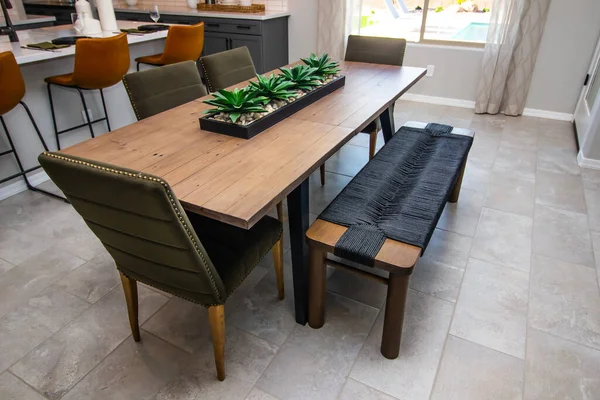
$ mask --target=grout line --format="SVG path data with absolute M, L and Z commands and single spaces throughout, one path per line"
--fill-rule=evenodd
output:
M 33 390 L 36 393 L 40 394 L 41 397 L 45 399 L 49 398 L 42 393 L 43 392 L 38 391 L 35 387 L 31 386 L 28 382 L 25 381 L 8 369 L 4 371 L 11 375 L 20 381 L 29 388 Z

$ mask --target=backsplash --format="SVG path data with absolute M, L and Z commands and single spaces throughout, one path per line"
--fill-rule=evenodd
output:
M 142 0 L 138 2 L 138 8 L 140 5 L 144 6 L 147 4 L 155 4 L 159 6 L 159 8 L 167 9 L 170 7 L 186 7 L 186 0 Z M 253 0 L 253 4 L 265 4 L 266 10 L 271 11 L 287 11 L 288 0 Z M 115 8 L 119 7 L 123 7 L 124 0 L 113 0 L 113 4 Z

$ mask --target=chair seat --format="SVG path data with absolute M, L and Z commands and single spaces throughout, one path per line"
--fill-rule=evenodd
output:
M 161 66 L 165 64 L 162 62 L 162 58 L 163 54 L 161 53 L 159 54 L 158 54 L 147 56 L 140 57 L 135 59 L 136 62 L 141 63 L 152 65 Z
M 75 82 L 73 76 L 75 75 L 72 73 L 67 73 L 69 74 L 64 74 L 60 75 L 52 76 L 45 78 L 44 81 L 48 83 L 64 86 L 75 87 L 77 86 Z
M 282 224 L 277 220 L 267 216 L 262 219 L 249 230 L 239 228 L 188 212 L 188 217 L 194 228 L 200 240 L 222 280 L 228 296 L 232 293 L 268 252 L 279 239 L 282 233 Z

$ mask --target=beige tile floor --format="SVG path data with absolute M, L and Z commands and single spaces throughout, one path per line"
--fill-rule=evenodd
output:
M 278 302 L 270 258 L 257 267 L 227 305 L 227 380 L 216 381 L 206 309 L 145 287 L 140 290 L 141 343 L 132 342 L 124 300 L 113 262 L 69 205 L 28 191 L 0 202 L 0 399 L 251 399 L 255 400 L 290 399 L 600 399 L 600 292 L 597 279 L 600 268 L 600 172 L 578 169 L 572 129 L 568 123 L 524 117 L 474 116 L 470 110 L 405 102 L 396 107 L 397 124 L 413 119 L 473 128 L 476 132 L 459 203 L 447 206 L 427 251 L 412 275 L 400 357 L 391 361 L 379 355 L 386 287 L 337 271 L 328 277 L 327 321 L 320 331 L 295 324 L 292 309 L 292 286 L 289 249 L 286 253 L 286 301 Z M 320 187 L 317 174 L 311 177 L 310 215 L 314 218 L 367 161 L 368 135 L 358 135 L 327 163 L 327 185 Z

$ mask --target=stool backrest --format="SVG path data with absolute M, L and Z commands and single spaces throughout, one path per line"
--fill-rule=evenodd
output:
M 207 305 L 223 303 L 226 291 L 221 280 L 185 213 L 168 184 L 159 178 L 146 174 L 58 153 L 43 152 L 37 159 L 53 181 L 63 192 L 76 210 L 115 260 L 117 267 L 124 275 L 186 299 Z
M 123 77 L 123 82 L 138 120 L 146 118 L 194 100 L 208 94 L 202 82 L 195 61 L 186 61 L 179 63 L 128 74 Z
M 128 42 L 126 32 L 116 36 L 104 38 L 79 39 L 76 43 L 73 79 L 76 85 L 82 88 L 89 89 L 99 89 L 109 87 L 120 82 L 129 69 L 130 62 Z
M 367 63 L 402 66 L 406 47 L 406 39 L 373 37 L 354 35 L 349 35 L 348 40 L 345 57 L 345 61 L 363 62 Z
M 209 91 L 212 92 L 225 88 L 255 77 L 256 73 L 252 58 L 246 46 L 202 57 L 200 60 L 202 71 L 208 86 Z
M 166 65 L 186 61 L 197 61 L 201 56 L 204 45 L 204 23 L 202 22 L 191 26 L 176 25 L 170 27 L 168 33 L 164 49 L 161 60 L 162 64 Z
M 0 53 L 0 116 L 11 110 L 21 101 L 25 94 L 25 84 L 20 70 L 13 53 L 10 51 Z

